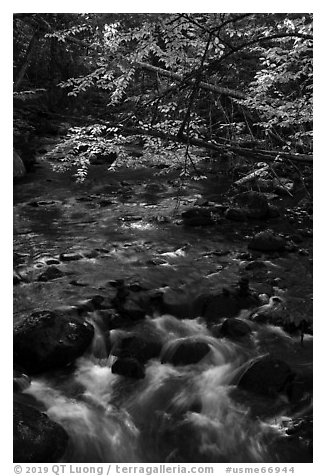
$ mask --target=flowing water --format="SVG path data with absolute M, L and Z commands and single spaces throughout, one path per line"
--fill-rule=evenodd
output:
M 179 320 L 168 314 L 149 320 L 145 324 L 148 332 L 148 324 L 165 333 L 166 343 L 161 354 L 173 353 L 180 342 L 188 336 L 209 344 L 210 352 L 197 364 L 175 367 L 170 364 L 163 364 L 156 358 L 146 364 L 146 378 L 134 381 L 111 373 L 110 367 L 116 357 L 106 354 L 98 328 L 92 347 L 87 354 L 77 360 L 75 369 L 65 375 L 48 375 L 34 379 L 25 393 L 33 396 L 44 405 L 49 416 L 65 428 L 70 437 L 69 446 L 63 462 L 276 462 L 280 460 L 280 449 L 288 448 L 287 461 L 291 461 L 296 449 L 288 445 L 285 422 L 296 415 L 289 413 L 289 404 L 285 401 L 264 401 L 264 409 L 260 408 L 262 402 L 253 398 L 243 403 L 236 398 L 236 385 L 243 373 L 257 357 L 253 351 L 262 337 L 256 332 L 248 346 L 239 345 L 224 339 L 214 339 L 200 320 Z M 267 334 L 286 347 L 290 338 L 279 330 L 265 329 L 264 340 Z M 292 351 L 296 344 L 291 342 Z M 299 413 L 308 410 L 301 408 Z
M 310 413 L 310 400 L 296 409 L 284 398 L 271 399 L 246 395 L 237 388 L 238 381 L 249 366 L 259 357 L 271 353 L 289 363 L 294 370 L 311 375 L 312 336 L 304 336 L 304 348 L 300 344 L 300 336 L 290 336 L 276 326 L 260 326 L 252 324 L 252 336 L 240 344 L 224 338 L 216 339 L 201 318 L 180 320 L 169 314 L 149 316 L 131 330 L 111 330 L 110 339 L 135 331 L 141 335 L 159 335 L 164 343 L 160 358 L 147 361 L 145 379 L 133 380 L 111 373 L 111 367 L 116 357 L 108 352 L 100 314 L 95 311 L 87 317 L 96 329 L 92 347 L 69 368 L 33 377 L 31 385 L 22 395 L 33 396 L 37 405 L 52 419 L 62 425 L 70 436 L 69 444 L 62 462 L 272 462 L 309 461 L 310 453 L 298 447 L 297 440 L 289 437 L 286 431 L 296 419 Z M 95 257 L 57 265 L 66 273 L 63 278 L 44 283 L 32 280 L 15 288 L 15 320 L 19 322 L 33 310 L 56 307 L 60 304 L 71 304 L 91 293 L 108 290 L 108 280 L 120 278 L 152 283 L 152 287 L 175 287 L 191 294 L 214 289 L 217 282 L 228 284 L 238 277 L 240 263 L 235 254 L 244 250 L 241 238 L 248 230 L 234 231 L 234 222 L 224 229 L 186 230 L 172 223 L 157 224 L 157 214 L 172 218 L 175 208 L 174 189 L 166 185 L 162 194 L 148 196 L 143 184 L 154 179 L 150 172 L 126 172 L 132 188 L 131 195 L 119 193 L 117 185 L 126 177 L 121 173 L 109 173 L 98 167 L 85 185 L 74 185 L 70 175 L 57 176 L 43 163 L 33 178 L 21 183 L 15 193 L 15 251 L 20 254 L 19 271 L 32 278 L 46 268 L 45 259 L 58 258 L 59 253 L 94 249 L 101 250 Z M 309 262 L 304 256 L 275 259 L 268 270 L 270 277 L 282 275 L 292 280 L 293 298 L 302 313 L 302 295 L 305 303 L 310 299 Z M 166 363 L 184 340 L 189 338 L 208 344 L 210 351 L 199 363 L 177 367 Z M 54 202 L 36 207 L 30 205 L 31 200 L 48 200 Z M 189 195 L 199 190 L 192 190 L 183 196 L 185 206 L 191 202 Z M 106 208 L 98 204 L 104 196 L 112 201 Z M 162 261 L 155 266 L 147 264 L 158 258 Z M 215 255 L 209 253 L 217 249 L 223 252 Z M 73 285 L 78 280 L 82 286 Z

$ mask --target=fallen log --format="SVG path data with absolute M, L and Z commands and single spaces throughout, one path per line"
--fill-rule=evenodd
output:
M 218 86 L 203 82 L 199 82 L 199 87 L 202 89 L 208 90 L 215 93 L 222 94 L 239 99 L 244 99 L 247 97 L 243 93 L 235 90 Z M 184 78 L 178 74 L 170 71 L 168 71 L 162 68 L 156 67 L 146 63 L 141 62 L 137 62 L 135 65 L 143 69 L 148 69 L 146 70 L 152 71 L 163 76 L 169 77 L 178 81 L 184 81 Z M 193 83 L 196 78 L 192 78 L 188 80 Z
M 263 172 L 267 171 L 269 169 L 269 165 L 267 165 L 243 177 L 235 182 L 234 181 L 234 185 L 239 186 L 240 186 L 248 182 L 252 181 L 261 176 Z
M 181 137 L 151 128 L 145 129 L 134 127 L 122 127 L 118 125 L 113 125 L 118 129 L 123 132 L 130 134 L 145 135 L 156 137 L 175 142 L 179 142 L 205 148 L 211 150 L 218 152 L 226 152 L 231 151 L 247 157 L 250 155 L 250 158 L 255 161 L 259 160 L 267 162 L 274 161 L 276 157 L 295 162 L 312 165 L 313 159 L 310 155 L 277 151 L 270 151 L 259 149 L 251 149 L 224 144 L 220 144 L 195 138 L 188 137 L 185 135 L 181 136 Z

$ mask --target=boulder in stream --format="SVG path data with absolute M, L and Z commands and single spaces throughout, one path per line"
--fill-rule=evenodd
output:
M 270 356 L 266 356 L 255 362 L 248 368 L 242 376 L 238 384 L 239 387 L 250 392 L 257 394 L 271 397 L 275 397 L 281 393 L 286 394 L 289 386 L 293 381 L 295 377 L 295 374 L 286 362 L 274 358 Z
M 140 362 L 144 363 L 153 358 L 159 358 L 162 348 L 162 342 L 158 339 L 150 336 L 144 335 L 143 337 L 136 335 L 126 335 L 119 340 L 112 350 L 112 354 L 121 358 L 128 357 L 136 358 Z
M 131 378 L 137 379 L 141 379 L 145 377 L 145 369 L 143 365 L 137 359 L 130 357 L 126 357 L 122 358 L 118 358 L 113 364 L 111 370 L 113 374 L 116 374 Z
M 249 249 L 266 252 L 281 251 L 285 249 L 286 241 L 283 237 L 275 233 L 271 230 L 265 230 L 256 234 L 251 240 L 248 246 Z
M 29 376 L 17 369 L 14 369 L 13 374 L 13 391 L 18 393 L 23 391 L 29 387 L 30 386 L 31 380 Z
M 24 176 L 26 173 L 26 169 L 23 161 L 17 152 L 14 149 L 13 154 L 13 176 L 14 180 L 24 177 Z
M 63 261 L 74 261 L 82 259 L 83 257 L 80 253 L 76 252 L 72 252 L 68 253 L 61 253 L 60 256 L 60 260 Z
M 23 280 L 22 276 L 15 270 L 13 270 L 13 284 L 15 285 L 20 284 Z
M 43 272 L 39 275 L 38 280 L 38 281 L 42 281 L 45 282 L 60 278 L 64 276 L 66 274 L 60 270 L 60 269 L 53 265 L 51 265 Z
M 210 210 L 203 208 L 199 207 L 195 207 L 185 211 L 182 213 L 183 223 L 187 226 L 204 226 L 213 225 L 214 223 Z
M 19 365 L 29 373 L 38 373 L 52 369 L 59 368 L 67 365 L 83 354 L 91 342 L 94 334 L 94 330 L 93 326 L 77 317 L 72 316 L 47 310 L 35 312 L 15 327 L 13 340 L 14 360 L 15 364 Z
M 268 216 L 269 209 L 269 205 L 268 201 L 266 197 L 263 193 L 253 191 L 249 191 L 238 194 L 234 197 L 234 201 L 237 206 L 246 214 L 247 218 L 252 219 L 262 219 Z
M 231 207 L 227 209 L 225 213 L 225 217 L 230 220 L 237 221 L 245 221 L 247 217 L 245 211 L 238 207 Z
M 232 339 L 237 339 L 245 337 L 250 334 L 251 334 L 251 329 L 249 325 L 244 321 L 240 319 L 236 318 L 227 318 L 223 323 L 220 332 L 222 336 L 231 338 Z
M 193 338 L 189 337 L 190 338 L 181 338 L 171 342 L 163 350 L 163 354 L 161 360 L 162 363 L 170 363 L 176 366 L 181 365 L 188 365 L 197 363 L 205 357 L 210 351 L 210 347 L 208 343 L 204 341 L 197 340 Z
M 242 309 L 248 309 L 259 304 L 260 302 L 257 296 L 249 292 L 245 293 L 242 288 L 236 290 L 225 288 L 218 293 L 214 294 L 204 294 L 197 297 L 193 303 L 193 315 L 204 317 L 207 322 L 212 323 L 217 323 L 223 318 L 229 318 L 237 316 Z
M 19 402 L 14 402 L 13 415 L 13 459 L 14 463 L 45 463 L 56 462 L 61 458 L 65 451 L 68 440 L 68 436 L 65 430 L 58 424 L 50 420 L 47 415 L 32 407 Z

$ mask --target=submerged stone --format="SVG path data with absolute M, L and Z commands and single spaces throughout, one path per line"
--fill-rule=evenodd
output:
M 264 230 L 264 231 L 257 233 L 251 240 L 248 246 L 249 249 L 260 251 L 280 251 L 285 249 L 286 241 L 282 236 L 276 234 L 271 230 Z
M 83 256 L 79 253 L 75 252 L 70 252 L 72 253 L 61 253 L 60 256 L 60 260 L 63 261 L 74 261 L 82 259 Z
M 220 331 L 222 336 L 228 337 L 232 339 L 236 339 L 244 337 L 250 334 L 251 334 L 251 329 L 249 325 L 247 323 L 240 319 L 234 318 L 228 318 L 230 319 L 226 319 L 223 323 Z
M 44 282 L 60 278 L 64 276 L 66 274 L 60 270 L 60 269 L 53 265 L 54 266 L 50 266 L 38 277 L 38 281 L 42 281 Z
M 14 179 L 18 179 L 24 177 L 26 173 L 26 169 L 23 161 L 16 151 L 14 149 L 13 154 L 13 177 Z
M 212 218 L 212 215 L 210 211 L 204 208 L 192 208 L 182 213 L 182 215 L 183 223 L 188 226 L 206 226 L 214 224 L 214 222 Z
M 16 369 L 14 369 L 13 374 L 13 391 L 16 392 L 21 392 L 28 388 L 30 386 L 31 380 L 29 376 L 22 372 Z
M 148 336 L 141 337 L 137 335 L 127 335 L 129 336 L 122 337 L 114 347 L 112 351 L 112 354 L 119 357 L 131 357 L 136 359 L 141 362 L 145 362 L 153 358 L 158 358 L 161 352 L 162 346 L 162 342 L 158 339 Z
M 14 362 L 30 373 L 38 373 L 52 369 L 59 368 L 68 365 L 78 357 L 83 354 L 91 342 L 94 334 L 94 329 L 92 325 L 81 320 L 80 318 L 51 311 L 45 310 L 34 313 L 14 328 L 13 346 L 14 356 Z
M 137 359 L 129 357 L 131 358 L 118 358 L 112 366 L 111 370 L 113 374 L 118 374 L 127 377 L 137 379 L 143 379 L 145 376 L 145 368 Z
M 210 351 L 210 345 L 206 342 L 195 340 L 192 338 L 185 338 L 183 339 L 178 339 L 171 343 L 167 347 L 163 352 L 161 363 L 170 363 L 176 366 L 183 365 L 188 365 L 197 363 L 205 357 Z
M 227 209 L 225 213 L 225 217 L 230 220 L 237 221 L 245 221 L 247 217 L 245 211 L 244 212 L 241 208 L 231 207 Z
M 58 424 L 50 420 L 47 415 L 32 407 L 19 402 L 14 402 L 13 413 L 13 459 L 14 463 L 48 463 L 58 461 L 64 453 L 68 442 L 68 436 L 65 430 Z
M 258 219 L 262 219 L 267 217 L 269 209 L 269 205 L 267 199 L 263 193 L 252 191 L 244 192 L 239 194 L 234 197 L 234 202 L 240 207 L 242 211 L 246 214 L 247 218 Z
M 281 393 L 286 393 L 289 385 L 295 378 L 295 374 L 291 369 L 288 364 L 278 359 L 267 356 L 255 362 L 244 374 L 241 378 L 238 384 L 239 387 L 250 392 L 271 397 L 275 397 Z

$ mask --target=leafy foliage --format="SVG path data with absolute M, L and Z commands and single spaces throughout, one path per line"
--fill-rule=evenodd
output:
M 312 90 L 313 75 L 312 58 L 312 40 L 300 38 L 285 38 L 276 46 L 268 48 L 258 48 L 260 55 L 260 63 L 261 67 L 257 72 L 254 79 L 249 86 L 249 92 L 248 99 L 242 103 L 255 111 L 259 111 L 261 119 L 258 125 L 267 132 L 276 129 L 279 133 L 284 130 L 289 132 L 284 148 L 291 150 L 291 140 L 309 149 L 311 145 L 312 129 L 312 109 L 313 105 Z M 287 31 L 295 30 L 302 34 L 310 34 L 312 29 L 312 23 L 306 23 L 305 17 L 291 21 L 285 18 L 284 25 Z
M 148 131 L 222 142 L 232 141 L 236 143 L 249 139 L 258 141 L 261 147 L 279 147 L 284 150 L 310 152 L 312 148 L 312 14 L 237 14 L 231 13 L 149 14 L 17 14 L 14 19 L 14 65 L 17 82 L 21 81 L 22 71 L 26 70 L 24 78 L 16 97 L 28 102 L 33 91 L 44 90 L 49 109 L 77 113 L 93 113 L 119 128 L 113 133 L 101 125 L 92 130 L 81 128 L 71 130 L 66 140 L 54 154 L 65 156 L 63 162 L 69 161 L 81 171 L 86 170 L 88 163 L 105 152 L 118 152 L 119 160 L 128 159 L 123 150 L 129 139 L 120 135 L 123 128 L 134 127 L 143 131 L 142 140 L 145 144 L 144 157 L 148 153 L 154 157 L 157 151 L 163 156 L 162 139 L 148 139 Z M 187 157 L 187 149 L 163 142 L 167 155 Z M 203 88 L 202 83 L 209 83 L 209 90 Z M 221 85 L 226 94 L 217 91 Z M 23 125 L 18 120 L 16 129 Z

